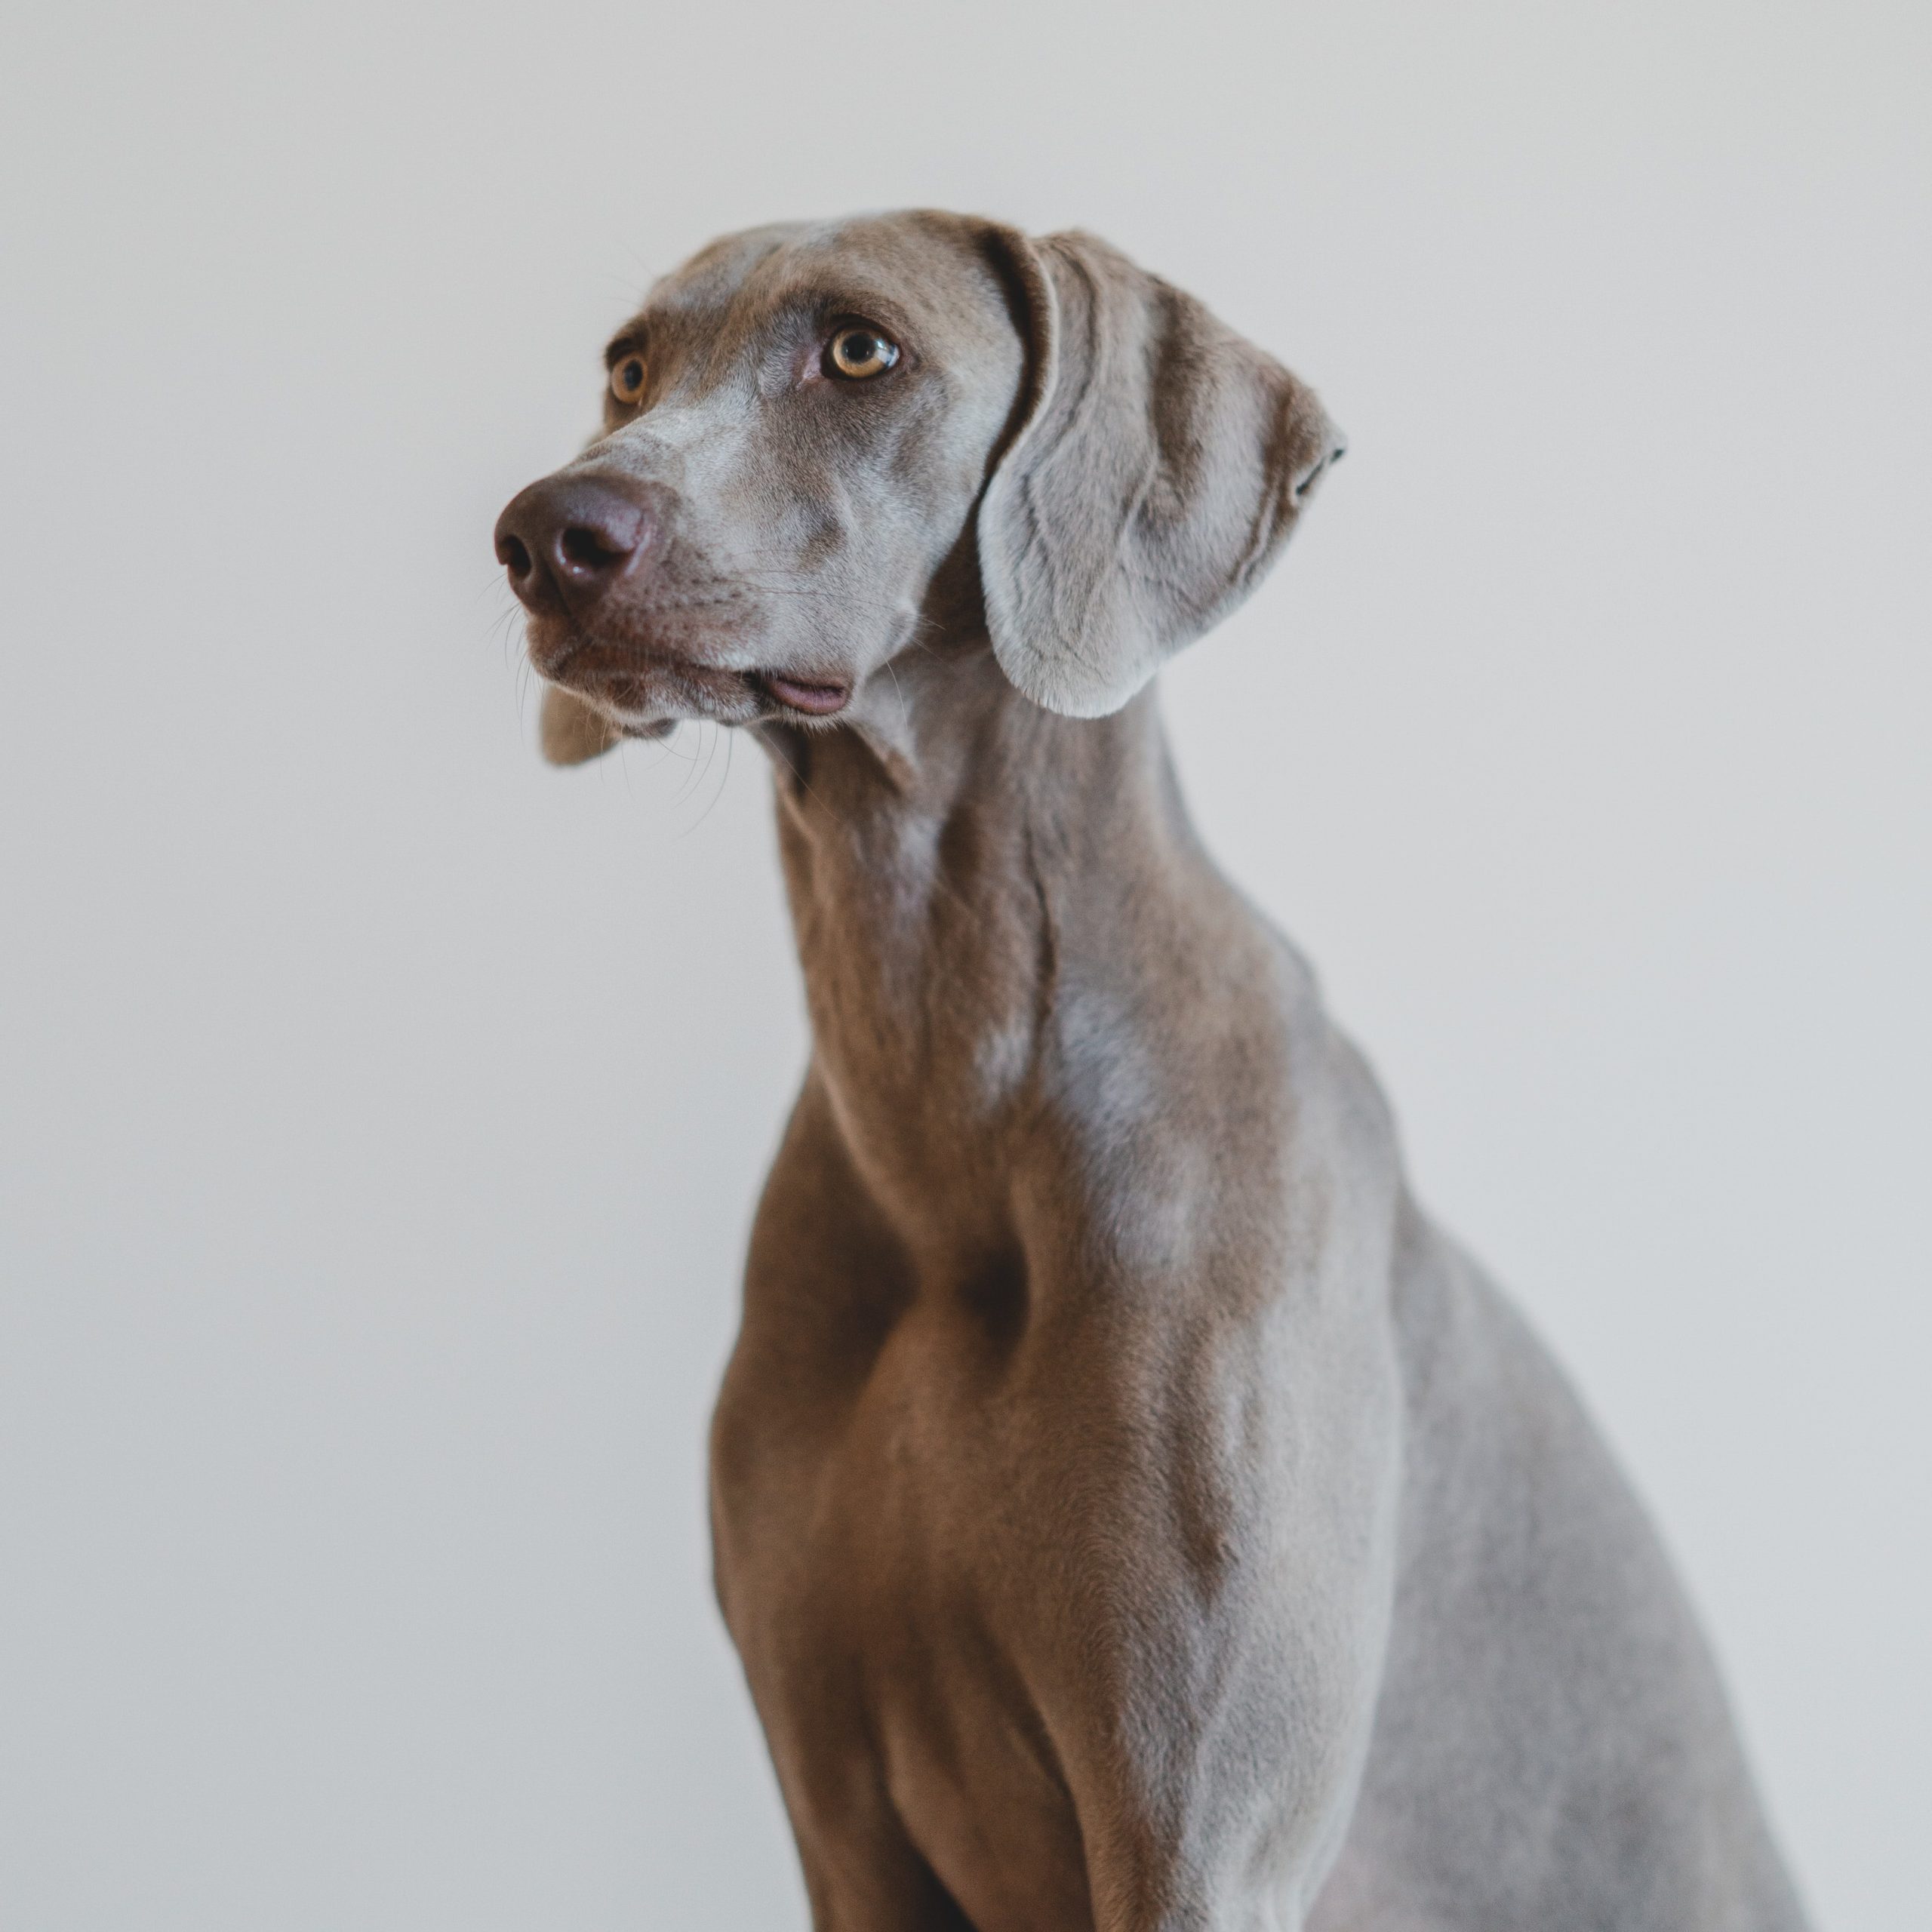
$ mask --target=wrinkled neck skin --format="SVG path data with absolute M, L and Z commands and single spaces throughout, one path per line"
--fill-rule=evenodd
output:
M 858 721 L 834 730 L 771 731 L 782 852 L 814 1039 L 812 1069 L 860 1179 L 911 1249 L 943 1269 L 1023 1241 L 1026 1206 L 1013 1192 L 1022 1166 L 1038 1168 L 1044 1143 L 1097 1144 L 1120 1094 L 1103 1063 L 1125 1060 L 1172 1001 L 1177 955 L 1195 950 L 1232 920 L 1258 938 L 1254 923 L 1200 849 L 1179 796 L 1152 687 L 1111 718 L 1075 721 L 1043 711 L 1012 689 L 983 639 L 906 652 L 869 688 Z

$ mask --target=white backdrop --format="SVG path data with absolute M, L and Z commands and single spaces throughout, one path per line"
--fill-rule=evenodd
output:
M 1932 774 L 1930 15 L 1921 1 L 1593 0 L 1571 5 L 702 6 L 17 8 L 0 68 L 0 504 L 9 635 L 0 751 L 0 1920 L 16 1932 L 334 1932 L 803 1926 L 789 1841 L 706 1577 L 700 1448 L 750 1204 L 804 1049 L 757 754 L 694 731 L 571 776 L 542 769 L 489 537 L 500 503 L 569 451 L 595 417 L 601 340 L 648 278 L 721 229 L 774 217 L 924 202 L 1098 230 L 1201 295 L 1318 385 L 1353 447 L 1270 586 L 1167 679 L 1181 768 L 1207 835 L 1235 876 L 1304 943 L 1392 1091 L 1423 1196 L 1512 1285 L 1577 1375 L 1660 1516 L 1713 1630 L 1783 1832 L 1823 1927 L 1918 1932 L 1932 1920 L 1932 1506 L 1927 1174 L 1932 1168 Z

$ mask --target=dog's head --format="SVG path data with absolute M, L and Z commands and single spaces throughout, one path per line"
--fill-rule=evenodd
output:
M 759 229 L 715 242 L 660 284 L 608 347 L 604 432 L 574 461 L 520 493 L 498 521 L 496 551 L 528 612 L 531 660 L 555 687 L 545 715 L 545 750 L 561 762 L 589 755 L 620 735 L 653 736 L 687 717 L 735 724 L 833 720 L 911 643 L 986 638 L 1014 686 L 1047 709 L 1083 717 L 1110 712 L 1254 588 L 1342 444 L 1310 390 L 1189 298 L 1084 234 L 1033 238 L 985 220 L 923 212 Z

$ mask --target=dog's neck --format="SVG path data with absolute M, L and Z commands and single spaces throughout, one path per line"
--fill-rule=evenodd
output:
M 1011 1238 L 1012 1174 L 1040 1136 L 1099 1102 L 1075 1061 L 1106 1039 L 1112 1054 L 1171 992 L 1174 955 L 1229 914 L 1233 896 L 1201 853 L 1179 798 L 1152 692 L 1104 720 L 1054 717 L 1017 696 L 984 648 L 901 663 L 875 713 L 836 730 L 780 734 L 775 751 L 781 846 L 814 1038 L 814 1068 L 860 1177 L 908 1238 L 959 1249 Z

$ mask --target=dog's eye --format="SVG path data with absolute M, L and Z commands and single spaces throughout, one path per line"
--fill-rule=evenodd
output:
M 827 373 L 851 379 L 866 379 L 881 375 L 897 364 L 900 353 L 898 346 L 878 329 L 869 325 L 856 325 L 841 328 L 832 337 L 826 352 Z
M 624 356 L 611 368 L 609 380 L 611 392 L 620 403 L 627 406 L 635 405 L 642 395 L 646 380 L 646 366 L 642 356 L 634 354 Z

